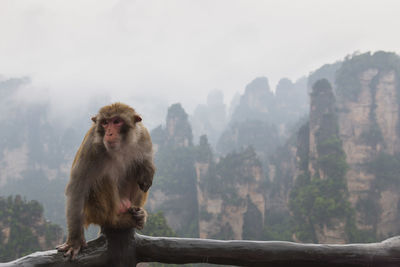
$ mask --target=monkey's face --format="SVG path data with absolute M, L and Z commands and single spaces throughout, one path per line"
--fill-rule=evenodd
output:
M 121 147 L 121 130 L 125 124 L 124 119 L 123 121 L 120 117 L 116 116 L 116 117 L 101 120 L 101 126 L 104 130 L 104 133 L 103 142 L 108 152 L 109 151 L 116 151 L 120 149 Z

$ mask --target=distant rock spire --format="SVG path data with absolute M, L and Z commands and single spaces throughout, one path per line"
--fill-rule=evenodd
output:
M 192 130 L 188 120 L 188 115 L 182 107 L 180 103 L 172 104 L 168 110 L 166 122 L 166 132 L 167 144 L 172 145 L 186 147 L 193 145 L 193 139 Z

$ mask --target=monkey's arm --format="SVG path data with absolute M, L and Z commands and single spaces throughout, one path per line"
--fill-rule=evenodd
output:
M 84 236 L 84 230 L 83 226 L 84 222 L 84 207 L 85 201 L 88 196 L 90 188 L 90 177 L 93 177 L 93 172 L 97 169 L 93 165 L 95 161 L 91 156 L 90 145 L 91 137 L 91 133 L 94 129 L 92 128 L 85 137 L 76 155 L 72 166 L 70 180 L 66 188 L 67 206 L 66 211 L 68 235 L 65 243 L 56 248 L 60 251 L 66 251 L 65 255 L 74 258 L 82 246 L 86 246 L 86 242 Z
M 71 241 L 75 241 L 79 240 L 84 239 L 84 228 L 83 230 L 84 218 L 83 213 L 85 201 L 88 195 L 89 185 L 87 181 L 88 177 L 86 171 L 77 171 L 71 174 L 71 181 L 68 187 L 66 192 L 67 198 L 67 208 L 66 212 L 68 229 L 68 237 Z
M 140 140 L 137 142 L 141 145 L 137 148 L 140 152 L 141 156 L 139 161 L 138 161 L 133 164 L 135 171 L 134 177 L 135 177 L 138 184 L 140 188 L 143 192 L 147 192 L 152 184 L 153 178 L 155 171 L 155 167 L 153 161 L 153 151 L 151 137 L 147 129 L 140 123 L 138 123 L 138 126 L 141 126 L 140 136 Z
M 86 246 L 86 242 L 84 236 L 84 227 L 83 229 L 84 220 L 83 211 L 84 207 L 85 199 L 88 193 L 88 186 L 87 181 L 85 181 L 84 177 L 79 177 L 86 174 L 81 172 L 72 170 L 71 174 L 70 183 L 68 184 L 66 192 L 67 200 L 67 206 L 66 211 L 67 223 L 68 235 L 66 241 L 67 242 L 56 248 L 60 251 L 66 252 L 64 256 L 70 256 L 73 260 L 80 250 L 82 246 Z

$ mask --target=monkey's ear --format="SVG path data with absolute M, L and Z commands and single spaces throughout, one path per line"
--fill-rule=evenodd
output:
M 136 115 L 138 114 L 134 115 L 134 122 L 136 123 L 142 121 L 142 118 L 138 115 Z
M 92 118 L 91 116 L 91 120 L 95 123 L 97 122 L 97 116 L 93 116 Z

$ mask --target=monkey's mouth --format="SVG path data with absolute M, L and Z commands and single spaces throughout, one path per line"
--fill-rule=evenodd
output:
M 117 149 L 119 146 L 119 142 L 117 141 L 106 141 L 108 142 L 104 142 L 106 143 L 106 147 L 110 149 Z

